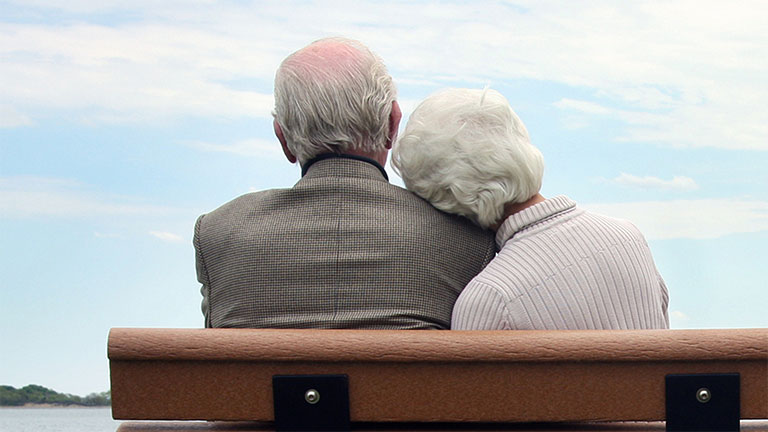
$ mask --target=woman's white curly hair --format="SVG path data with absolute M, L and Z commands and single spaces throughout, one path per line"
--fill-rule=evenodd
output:
M 404 132 L 393 149 L 392 164 L 396 172 L 402 177 L 407 188 L 428 201 L 437 208 L 446 212 L 465 216 L 484 228 L 488 228 L 501 221 L 506 203 L 523 203 L 540 191 L 545 163 L 541 152 L 531 144 L 526 128 L 502 95 L 494 90 L 446 89 L 429 96 L 411 114 Z

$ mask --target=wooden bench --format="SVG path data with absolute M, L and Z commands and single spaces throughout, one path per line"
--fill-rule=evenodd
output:
M 296 418 L 339 410 L 349 418 L 355 428 L 441 428 L 446 429 L 547 427 L 551 430 L 664 430 L 664 420 L 688 422 L 736 406 L 736 425 L 740 419 L 768 419 L 768 329 L 612 331 L 409 331 L 341 330 L 195 329 L 111 329 L 108 350 L 111 372 L 112 408 L 114 419 L 159 421 L 123 423 L 119 431 L 208 431 L 287 429 Z M 742 422 L 742 430 L 768 430 L 768 421 Z M 600 423 L 580 427 L 578 422 L 607 422 L 638 421 L 655 423 Z M 305 376 L 327 376 L 328 381 L 315 382 Z M 273 399 L 273 386 L 282 393 L 277 400 Z M 217 422 L 177 422 L 181 420 L 204 420 Z M 528 422 L 547 422 L 547 425 L 532 425 Z M 289 388 L 298 379 L 296 390 Z

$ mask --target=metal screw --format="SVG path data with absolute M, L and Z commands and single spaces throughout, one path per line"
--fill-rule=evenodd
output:
M 701 389 L 697 390 L 696 395 L 697 400 L 701 403 L 706 403 L 710 401 L 712 396 L 710 390 L 706 388 L 699 388 Z
M 310 389 L 305 392 L 305 399 L 307 403 L 311 404 L 315 404 L 319 402 L 320 398 L 320 393 L 315 389 Z

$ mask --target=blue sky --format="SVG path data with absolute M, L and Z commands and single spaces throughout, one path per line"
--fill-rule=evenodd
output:
M 383 57 L 399 87 L 400 101 L 406 116 L 422 98 L 443 87 L 491 87 L 506 95 L 547 160 L 543 192 L 547 197 L 565 193 L 588 209 L 634 221 L 647 237 L 670 292 L 672 328 L 767 327 L 768 174 L 768 5 L 761 1 L 505 1 L 354 2 L 266 1 L 0 1 L 0 275 L 0 384 L 19 386 L 35 383 L 80 395 L 108 389 L 107 334 L 109 327 L 202 327 L 191 235 L 196 217 L 245 192 L 293 185 L 300 172 L 283 158 L 271 129 L 272 83 L 275 69 L 284 56 L 320 37 L 342 35 L 362 40 Z

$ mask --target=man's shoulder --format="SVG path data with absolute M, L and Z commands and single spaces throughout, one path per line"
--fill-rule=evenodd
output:
M 447 229 L 451 227 L 463 230 L 474 232 L 480 235 L 493 237 L 493 234 L 486 230 L 481 228 L 468 219 L 462 216 L 447 213 L 435 208 L 428 201 L 413 193 L 403 188 L 396 185 L 390 185 L 392 195 L 397 199 L 397 205 L 401 211 L 408 213 L 411 216 L 420 219 L 425 223 L 430 223 L 435 224 L 438 229 L 442 227 Z
M 465 226 L 475 226 L 468 219 L 454 215 L 448 214 L 436 209 L 427 201 L 404 188 L 379 178 L 365 178 L 345 176 L 330 176 L 319 178 L 303 179 L 289 192 L 297 198 L 315 197 L 326 200 L 331 197 L 335 200 L 351 202 L 360 206 L 377 208 L 383 211 L 399 213 L 422 220 L 448 222 Z
M 267 189 L 265 190 L 250 192 L 239 196 L 223 204 L 213 212 L 220 211 L 224 211 L 246 207 L 247 208 L 262 202 L 269 202 L 276 199 L 291 189 Z
M 252 210 L 252 209 L 261 207 L 265 205 L 273 205 L 280 200 L 283 195 L 291 189 L 270 189 L 260 191 L 252 192 L 241 195 L 221 205 L 217 208 L 200 216 L 200 220 L 204 219 L 208 222 L 223 219 L 228 219 L 239 216 Z
M 340 214 L 345 221 L 363 219 L 366 224 L 379 221 L 428 236 L 438 233 L 461 233 L 463 238 L 474 237 L 493 242 L 491 234 L 463 217 L 446 213 L 435 208 L 424 199 L 401 187 L 387 182 L 343 179 L 334 181 L 330 179 L 318 180 L 300 182 L 293 188 L 271 189 L 248 193 L 233 199 L 201 217 L 206 225 L 219 224 L 257 217 L 275 221 L 279 219 L 281 223 L 292 220 L 301 225 L 300 219 L 309 218 L 321 220 L 334 218 L 333 214 Z

